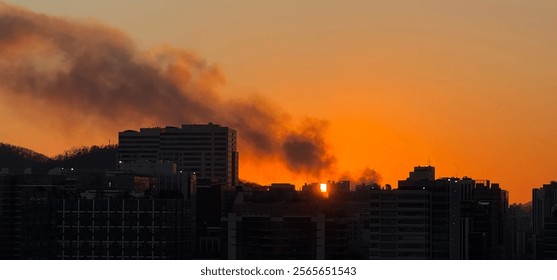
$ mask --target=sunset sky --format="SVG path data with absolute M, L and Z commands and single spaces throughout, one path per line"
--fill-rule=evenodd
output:
M 263 183 L 291 181 L 299 184 L 305 181 L 333 179 L 345 171 L 356 173 L 367 167 L 376 170 L 381 176 L 380 183 L 396 185 L 397 180 L 405 179 L 415 165 L 435 165 L 438 176 L 467 176 L 477 179 L 490 179 L 510 191 L 511 202 L 531 201 L 531 189 L 557 178 L 557 35 L 557 1 L 547 0 L 418 1 L 345 1 L 310 0 L 180 1 L 175 0 L 143 1 L 135 0 L 105 1 L 20 0 L 5 2 L 42 14 L 114 28 L 130 37 L 144 51 L 163 46 L 184 49 L 220 72 L 214 91 L 227 98 L 264 98 L 270 107 L 286 114 L 295 122 L 308 117 L 326 121 L 325 138 L 327 150 L 337 158 L 330 175 L 323 174 L 318 178 L 289 171 L 269 157 L 264 165 L 248 155 L 241 158 L 240 177 Z M 0 141 L 23 146 L 51 156 L 73 146 L 103 144 L 117 140 L 117 130 L 112 136 L 91 134 L 87 127 L 96 121 L 90 117 L 79 132 L 68 133 L 50 117 L 50 111 L 31 112 L 45 107 L 40 104 L 16 110 L 0 89 Z

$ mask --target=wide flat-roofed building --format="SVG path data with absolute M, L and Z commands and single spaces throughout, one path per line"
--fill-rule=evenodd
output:
M 178 171 L 194 172 L 198 178 L 212 178 L 217 180 L 227 187 L 235 187 L 238 182 L 238 154 L 236 146 L 236 130 L 211 123 L 207 124 L 188 124 L 181 127 L 149 128 L 142 128 L 138 131 L 128 130 L 119 133 L 118 161 L 122 163 L 138 161 L 160 161 L 176 163 Z

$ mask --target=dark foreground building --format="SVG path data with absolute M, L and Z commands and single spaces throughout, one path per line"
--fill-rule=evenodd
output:
M 195 173 L 198 178 L 214 179 L 229 188 L 235 187 L 238 183 L 238 158 L 236 130 L 210 123 L 208 124 L 187 124 L 180 127 L 150 128 L 142 128 L 138 131 L 128 130 L 119 133 L 118 163 L 127 163 L 139 161 L 145 161 L 153 163 L 160 162 L 172 162 L 176 164 L 178 171 Z
M 548 184 L 544 184 L 541 188 L 533 189 L 533 198 L 532 202 L 533 210 L 533 231 L 536 244 L 536 259 L 557 259 L 557 182 L 553 181 Z
M 226 216 L 228 243 L 228 259 L 368 259 L 368 215 L 369 207 L 365 196 L 359 196 L 354 192 L 336 193 L 336 197 L 327 197 L 328 194 L 309 189 L 305 191 L 295 191 L 293 185 L 277 184 L 271 186 L 267 189 L 244 189 L 237 194 L 232 211 Z M 334 189 L 335 184 L 329 184 L 330 189 Z
M 526 259 L 535 259 L 535 245 L 536 245 L 533 233 L 532 214 L 532 206 L 531 202 L 526 204 L 514 204 L 510 205 L 508 210 L 507 245 L 507 251 L 509 255 L 509 259 L 517 259 L 521 260 Z
M 194 239 L 192 220 L 191 202 L 184 191 L 188 188 L 188 177 L 175 175 L 175 185 L 159 186 L 149 186 L 149 182 L 163 183 L 155 177 L 130 175 L 121 174 L 119 180 L 132 182 L 115 187 L 111 182 L 116 178 L 112 176 L 105 177 L 106 184 L 94 187 L 86 186 L 89 182 L 81 183 L 77 178 L 77 174 L 72 172 L 62 175 L 14 175 L 0 176 L 0 199 L 2 230 L 0 237 L 1 259 L 191 259 Z
M 172 162 L 133 161 L 122 162 L 117 170 L 90 170 L 54 169 L 48 174 L 0 175 L 0 259 L 405 259 L 511 259 L 528 258 L 533 248 L 528 246 L 528 214 L 513 206 L 510 216 L 507 205 L 508 194 L 495 183 L 467 178 L 435 178 L 434 167 L 416 167 L 407 179 L 400 181 L 397 189 L 375 184 L 351 187 L 349 182 L 327 182 L 327 192 L 320 191 L 320 184 L 307 184 L 299 192 L 291 184 L 273 184 L 267 187 L 238 186 L 230 189 L 219 178 L 199 178 L 192 172 L 179 171 L 176 164 Z M 534 229 L 540 255 L 545 258 L 555 258 L 555 227 L 553 185 L 536 192 Z
M 405 217 L 399 217 L 398 224 L 402 221 L 423 225 L 429 233 L 429 238 L 425 242 L 426 259 L 503 259 L 508 258 L 505 247 L 506 241 L 505 229 L 508 204 L 508 192 L 500 188 L 498 184 L 492 183 L 488 180 L 475 180 L 467 177 L 461 178 L 435 178 L 435 168 L 431 166 L 416 167 L 406 180 L 399 181 L 399 189 L 391 191 L 396 198 L 397 214 L 416 215 L 414 222 Z M 413 207 L 407 210 L 399 209 L 401 206 Z M 421 223 L 415 220 L 424 218 Z M 421 195 L 414 194 L 421 191 Z

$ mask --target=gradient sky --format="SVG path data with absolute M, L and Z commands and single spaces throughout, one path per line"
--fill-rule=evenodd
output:
M 260 94 L 295 117 L 317 117 L 330 121 L 327 135 L 341 170 L 358 170 L 369 166 L 382 175 L 382 183 L 396 185 L 397 180 L 405 178 L 414 165 L 436 165 L 438 176 L 468 176 L 478 179 L 491 179 L 510 191 L 511 202 L 525 202 L 531 200 L 531 189 L 557 178 L 557 115 L 554 108 L 557 103 L 557 2 L 552 0 L 528 1 L 524 0 L 440 1 L 293 1 L 226 1 L 143 1 L 135 0 L 105 1 L 20 0 L 7 2 L 43 13 L 74 18 L 85 18 L 115 27 L 127 33 L 144 49 L 163 44 L 184 48 L 219 66 L 227 81 L 221 89 L 224 95 Z M 83 140 L 63 139 L 63 135 L 46 134 L 37 142 L 38 131 L 21 130 L 28 123 L 14 115 L 4 114 L 0 113 L 0 140 L 20 145 L 51 155 L 73 146 L 93 143 Z M 252 162 L 242 161 L 240 177 L 268 183 L 275 180 L 301 182 L 303 178 L 288 177 L 286 173 L 275 172 L 263 175 Z M 102 144 L 108 141 L 90 137 L 91 142 Z

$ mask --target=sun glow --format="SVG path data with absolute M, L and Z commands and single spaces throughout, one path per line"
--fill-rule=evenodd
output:
M 323 192 L 327 192 L 327 184 L 323 183 L 321 183 L 320 186 L 320 191 Z

